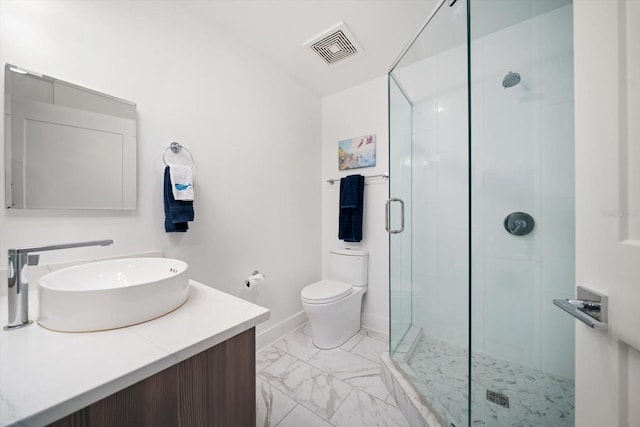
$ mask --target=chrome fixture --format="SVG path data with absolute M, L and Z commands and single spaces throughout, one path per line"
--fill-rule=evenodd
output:
M 510 88 L 517 85 L 521 80 L 521 76 L 519 73 L 515 73 L 510 71 L 503 79 L 502 84 L 505 89 Z
M 177 154 L 182 150 L 184 149 L 189 156 L 191 160 L 191 164 L 187 166 L 189 166 L 191 169 L 194 165 L 194 159 L 193 155 L 189 149 L 188 149 L 183 145 L 179 143 L 174 141 L 175 142 L 171 142 L 169 146 L 165 148 L 162 155 L 163 161 L 165 165 L 168 165 L 166 158 L 167 151 L 169 151 L 169 150 L 175 154 Z
M 399 198 L 391 198 L 386 201 L 385 208 L 385 221 L 386 225 L 385 228 L 388 234 L 396 234 L 400 233 L 404 231 L 405 221 L 405 205 L 403 200 Z M 400 215 L 401 223 L 399 229 L 391 229 L 390 217 L 391 215 L 391 202 L 399 202 L 401 209 L 401 217 Z
M 390 178 L 388 173 L 382 173 L 384 174 L 370 175 L 365 176 L 365 179 L 374 178 L 379 178 L 386 179 Z M 332 185 L 337 182 L 341 182 L 339 181 L 343 178 L 331 178 L 333 179 L 328 179 L 325 181 L 331 185 Z
M 107 246 L 113 244 L 113 240 L 99 240 L 93 241 L 53 245 L 31 247 L 14 249 L 8 249 L 8 256 L 7 274 L 8 280 L 8 323 L 3 329 L 7 330 L 16 329 L 30 324 L 28 312 L 28 277 L 27 270 L 28 266 L 33 266 L 38 265 L 39 260 L 39 256 L 31 253 L 56 250 L 94 246 Z
M 608 296 L 581 286 L 577 286 L 577 299 L 554 299 L 552 303 L 582 322 L 592 328 L 602 330 L 608 330 Z
M 523 236 L 529 234 L 533 230 L 535 226 L 535 222 L 532 216 L 524 212 L 513 212 L 508 215 L 504 220 L 504 227 L 506 231 L 513 235 L 518 236 Z
M 252 277 L 260 274 L 261 275 L 263 279 L 267 277 L 258 270 L 254 270 L 253 272 L 245 282 L 245 285 L 248 289 L 251 285 L 250 284 L 250 280 Z

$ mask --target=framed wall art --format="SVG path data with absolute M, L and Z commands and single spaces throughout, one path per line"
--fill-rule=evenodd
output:
M 344 170 L 361 168 L 374 167 L 376 164 L 376 139 L 374 134 L 348 139 L 342 140 L 338 142 L 338 164 L 339 170 Z

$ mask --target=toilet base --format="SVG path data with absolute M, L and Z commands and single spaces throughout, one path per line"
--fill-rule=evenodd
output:
M 302 304 L 305 312 L 309 319 L 313 335 L 312 339 L 314 346 L 323 349 L 330 349 L 338 347 L 345 343 L 359 331 L 361 326 L 361 314 L 362 298 L 367 288 L 353 286 L 353 293 L 338 301 L 324 304 L 310 304 L 303 301 Z

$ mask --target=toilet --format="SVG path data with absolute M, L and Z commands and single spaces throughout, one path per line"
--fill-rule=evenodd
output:
M 337 347 L 345 343 L 360 330 L 360 322 L 362 298 L 367 289 L 368 269 L 368 251 L 345 248 L 331 250 L 329 256 L 329 279 L 316 282 L 305 287 L 301 292 L 301 297 L 303 308 L 309 320 L 313 335 L 313 344 L 317 347 L 323 349 L 329 349 Z

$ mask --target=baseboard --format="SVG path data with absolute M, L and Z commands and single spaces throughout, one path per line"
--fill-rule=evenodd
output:
M 256 334 L 256 350 L 259 351 L 267 347 L 281 338 L 294 330 L 309 320 L 303 310 L 297 313 L 261 332 Z
M 389 334 L 389 319 L 385 317 L 363 312 L 361 318 L 362 327 L 381 333 L 388 336 Z
M 256 349 L 259 351 L 267 347 L 289 333 L 296 329 L 309 320 L 303 310 L 301 311 L 274 325 L 267 329 L 256 334 Z M 361 322 L 362 320 L 362 327 L 388 336 L 388 328 L 389 322 L 388 318 L 367 313 L 362 313 Z

